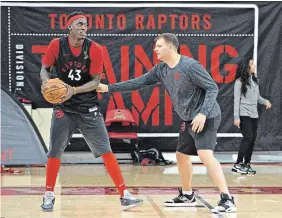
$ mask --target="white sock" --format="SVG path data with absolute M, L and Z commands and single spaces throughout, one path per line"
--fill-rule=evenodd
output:
M 185 195 L 192 195 L 194 193 L 191 191 L 183 191 L 181 192 Z
M 124 192 L 124 196 L 129 196 L 130 194 L 130 192 L 129 191 L 125 189 Z
M 50 194 L 52 194 L 54 197 L 54 191 L 47 191 L 46 190 L 45 195 Z

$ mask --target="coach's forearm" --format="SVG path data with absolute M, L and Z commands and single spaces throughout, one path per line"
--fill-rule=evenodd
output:
M 216 100 L 218 93 L 218 88 L 216 85 L 213 87 L 209 87 L 209 89 L 206 89 L 205 92 L 205 98 L 201 107 L 200 112 L 201 113 L 206 116 L 207 116 L 213 107 L 216 101 Z
M 150 72 L 149 72 L 137 78 L 114 84 L 112 84 L 108 85 L 108 88 L 109 92 L 128 92 L 136 90 L 145 88 L 151 85 L 155 84 L 159 82 L 158 78 L 156 77 L 154 73 Z
M 109 92 L 129 92 L 140 89 L 145 88 L 144 84 L 136 83 L 136 79 L 132 79 L 134 80 L 129 80 L 127 81 L 114 84 L 112 84 L 108 85 Z

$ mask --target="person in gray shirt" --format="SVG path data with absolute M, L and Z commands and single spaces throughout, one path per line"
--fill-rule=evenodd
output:
M 233 172 L 241 173 L 246 174 L 256 174 L 256 172 L 250 165 L 252 155 L 257 134 L 258 120 L 258 116 L 259 118 L 257 107 L 258 103 L 265 105 L 267 109 L 271 108 L 271 103 L 267 100 L 261 97 L 259 91 L 259 86 L 257 78 L 255 76 L 255 67 L 254 62 L 250 57 L 246 57 L 239 62 L 236 74 L 237 79 L 234 86 L 234 125 L 238 127 L 241 131 L 243 136 L 238 154 L 237 160 L 232 169 Z
M 230 195 L 222 169 L 220 164 L 214 156 L 213 152 L 215 148 L 217 136 L 217 132 L 221 119 L 221 113 L 220 108 L 216 100 L 218 93 L 218 89 L 217 85 L 210 75 L 199 62 L 191 58 L 185 56 L 181 56 L 177 51 L 179 44 L 177 37 L 173 34 L 169 33 L 165 33 L 158 36 L 155 41 L 156 41 L 155 51 L 158 59 L 163 61 L 156 65 L 148 72 L 138 78 L 115 84 L 106 85 L 100 83 L 96 92 L 126 92 L 144 88 L 160 82 L 164 85 L 170 96 L 175 110 L 182 120 L 176 154 L 182 189 L 179 189 L 179 195 L 175 198 L 164 202 L 165 206 L 181 207 L 186 206 L 196 206 L 196 200 L 192 188 L 192 168 L 191 155 L 198 155 L 201 160 L 208 170 L 214 182 L 220 190 L 220 195 L 221 199 L 215 209 L 218 211 L 232 212 L 237 210 L 233 197 Z

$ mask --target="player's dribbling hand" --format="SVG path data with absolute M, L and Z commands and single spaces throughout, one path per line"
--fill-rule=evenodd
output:
M 195 132 L 199 133 L 203 130 L 206 119 L 206 116 L 200 113 L 193 119 L 193 121 L 191 123 L 192 127 L 192 131 Z
M 103 92 L 108 92 L 108 85 L 107 85 L 100 83 L 97 88 L 96 91 L 98 92 L 105 93 Z
M 67 88 L 67 93 L 61 97 L 61 99 L 59 103 L 62 103 L 68 100 L 73 96 L 74 92 L 74 88 L 71 86 L 66 84 Z

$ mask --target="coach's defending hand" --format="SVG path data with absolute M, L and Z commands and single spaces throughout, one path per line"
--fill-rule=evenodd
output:
M 108 92 L 108 85 L 107 85 L 100 83 L 97 88 L 96 91 L 98 92 L 105 93 L 103 92 Z

